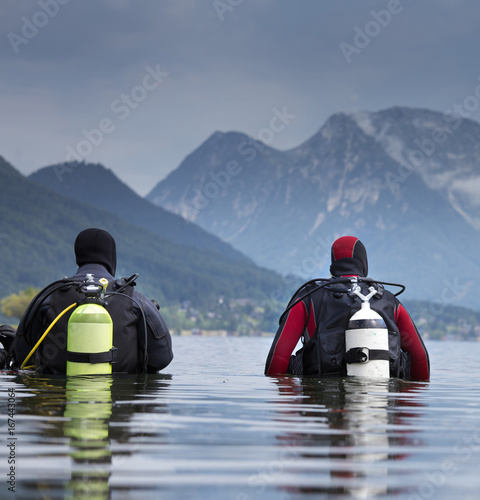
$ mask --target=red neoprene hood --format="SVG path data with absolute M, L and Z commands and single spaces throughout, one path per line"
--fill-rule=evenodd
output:
M 364 245 L 358 238 L 351 236 L 343 236 L 334 242 L 331 249 L 331 262 L 330 271 L 333 277 L 334 276 L 356 275 L 366 277 L 368 274 L 368 264 L 367 253 Z

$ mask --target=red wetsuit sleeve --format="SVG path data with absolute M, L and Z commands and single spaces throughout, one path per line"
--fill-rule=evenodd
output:
M 414 323 L 410 316 L 402 304 L 398 303 L 395 315 L 395 320 L 400 332 L 402 350 L 408 352 L 411 358 L 411 379 L 418 381 L 428 381 L 430 377 L 430 369 L 428 352 Z
M 308 317 L 304 302 L 300 300 L 289 312 L 286 319 L 282 323 L 278 329 L 267 358 L 265 369 L 265 375 L 279 375 L 287 373 L 290 358 L 296 346 L 304 331 Z

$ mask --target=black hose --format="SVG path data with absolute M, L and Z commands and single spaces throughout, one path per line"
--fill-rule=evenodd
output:
M 31 324 L 41 306 L 48 297 L 58 290 L 67 286 L 80 285 L 86 281 L 82 280 L 74 280 L 70 278 L 64 278 L 51 283 L 43 289 L 33 298 L 23 316 L 25 320 L 24 324 L 22 324 L 22 331 L 26 340 L 30 341 L 28 335 L 31 328 Z M 145 340 L 144 344 L 143 363 L 144 372 L 147 372 L 148 359 L 147 346 L 147 324 L 145 312 L 140 302 L 136 299 L 123 293 L 127 286 L 134 286 L 135 285 L 134 281 L 138 278 L 139 274 L 134 274 L 125 280 L 121 287 L 116 291 L 105 294 L 105 298 L 112 295 L 120 295 L 129 298 L 137 305 L 141 312 L 143 321 Z
M 280 317 L 279 324 L 283 321 L 284 316 L 297 304 L 313 293 L 323 288 L 330 290 L 328 286 L 340 283 L 356 283 L 364 282 L 362 283 L 380 284 L 390 286 L 396 286 L 401 288 L 401 290 L 393 295 L 397 296 L 404 292 L 405 286 L 401 284 L 392 283 L 375 280 L 367 277 L 340 277 L 328 279 L 323 278 L 310 280 L 299 287 L 290 300 L 285 310 Z M 297 299 L 294 300 L 298 293 L 309 285 L 320 281 L 322 283 L 313 288 Z M 331 290 L 340 293 L 348 293 L 351 289 L 342 289 L 336 288 Z

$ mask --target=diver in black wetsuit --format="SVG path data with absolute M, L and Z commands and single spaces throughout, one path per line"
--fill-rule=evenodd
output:
M 108 280 L 106 308 L 113 320 L 113 345 L 118 349 L 116 362 L 112 366 L 112 371 L 132 373 L 143 372 L 156 372 L 166 367 L 173 358 L 171 336 L 168 328 L 155 303 L 136 290 L 134 280 L 115 279 L 116 263 L 116 244 L 112 236 L 105 230 L 91 228 L 80 232 L 75 241 L 74 248 L 78 270 L 74 276 L 51 285 L 38 294 L 29 306 L 21 320 L 10 350 L 14 360 L 12 367 L 19 368 L 50 324 L 66 307 L 78 301 L 80 294 L 76 286 L 92 274 L 96 280 L 103 278 Z M 61 317 L 36 350 L 34 359 L 37 370 L 43 373 L 66 373 L 66 341 L 68 320 L 72 310 Z

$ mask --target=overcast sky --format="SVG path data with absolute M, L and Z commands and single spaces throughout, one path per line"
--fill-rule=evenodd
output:
M 473 94 L 480 83 L 478 48 L 480 44 L 480 2 L 473 0 L 141 0 L 0 0 L 0 68 L 0 155 L 26 175 L 41 167 L 76 157 L 103 164 L 143 196 L 215 131 L 237 131 L 269 141 L 270 145 L 283 150 L 295 147 L 316 133 L 329 116 L 338 112 L 375 111 L 398 105 L 444 111 Z M 479 120 L 480 112 L 475 110 L 470 117 Z

